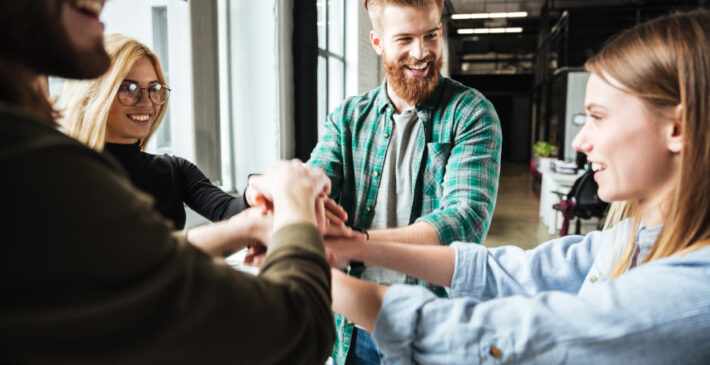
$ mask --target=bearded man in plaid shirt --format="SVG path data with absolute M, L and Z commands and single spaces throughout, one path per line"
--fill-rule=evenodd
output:
M 382 56 L 386 78 L 380 87 L 358 96 L 348 98 L 329 115 L 322 137 L 313 152 L 308 164 L 322 168 L 331 179 L 333 196 L 348 213 L 350 226 L 367 230 L 369 240 L 439 245 L 459 241 L 482 243 L 488 230 L 496 199 L 500 165 L 501 131 L 498 117 L 491 103 L 477 91 L 440 75 L 442 64 L 442 38 L 441 13 L 444 0 L 363 0 L 372 22 L 371 43 L 378 55 Z M 336 316 L 338 338 L 333 355 L 336 364 L 360 364 L 379 363 L 378 352 L 368 333 L 357 328 L 341 316 Z M 389 270 L 365 267 L 359 263 L 354 263 L 346 270 L 349 274 L 382 284 L 407 283 L 425 285 L 441 296 L 446 296 L 444 289 Z

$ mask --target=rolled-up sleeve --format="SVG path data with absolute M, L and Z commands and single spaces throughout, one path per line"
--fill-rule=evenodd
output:
M 456 252 L 455 267 L 449 297 L 474 297 L 484 300 L 515 295 L 533 295 L 542 291 L 555 290 L 566 292 L 577 292 L 594 262 L 594 256 L 600 244 L 599 232 L 595 231 L 585 236 L 568 236 L 546 242 L 531 250 L 524 250 L 515 246 L 505 246 L 491 249 L 481 246 L 457 242 L 452 245 Z
M 448 244 L 458 240 L 477 243 L 482 243 L 487 233 L 497 197 L 502 137 L 499 119 L 492 105 L 486 100 L 474 100 L 465 103 L 461 103 L 463 110 L 456 124 L 457 131 L 446 167 L 446 172 L 443 178 L 443 190 L 440 200 L 440 208 L 418 219 L 427 223 L 434 227 L 438 233 L 442 244 Z
M 710 304 L 710 289 L 707 284 L 707 269 L 710 265 L 710 249 L 691 258 L 669 258 L 643 265 L 614 280 L 599 283 L 578 294 L 550 291 L 531 296 L 519 295 L 486 301 L 473 298 L 441 299 L 421 287 L 394 285 L 386 291 L 374 328 L 373 337 L 383 355 L 383 364 L 515 364 L 526 363 L 549 364 L 705 364 L 710 356 L 710 316 L 706 315 Z

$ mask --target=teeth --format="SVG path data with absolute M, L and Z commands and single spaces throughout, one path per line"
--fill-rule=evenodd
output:
M 593 171 L 597 171 L 602 170 L 606 168 L 606 166 L 607 165 L 595 162 L 594 162 L 591 163 L 591 168 Z
M 128 115 L 129 118 L 135 121 L 137 121 L 144 122 L 149 120 L 150 116 L 151 115 L 145 114 L 137 114 L 133 115 Z
M 95 0 L 73 0 L 73 4 L 75 7 L 88 12 L 94 15 L 98 16 L 101 12 L 104 6 L 103 1 Z
M 424 70 L 427 66 L 426 62 L 425 64 L 424 64 L 417 66 L 409 66 L 410 69 L 415 70 Z

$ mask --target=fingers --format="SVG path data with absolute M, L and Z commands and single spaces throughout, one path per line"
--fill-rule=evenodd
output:
M 329 198 L 325 200 L 325 207 L 328 212 L 332 215 L 339 218 L 343 222 L 347 221 L 348 216 L 346 211 L 336 202 L 333 199 Z
M 259 266 L 265 257 L 266 253 L 266 247 L 259 243 L 252 243 L 249 247 L 245 256 L 244 264 L 250 266 Z
M 329 225 L 333 225 L 340 226 L 345 224 L 345 221 L 344 221 L 338 216 L 334 214 L 326 209 L 325 211 L 325 215 L 327 222 Z
M 316 217 L 317 227 L 321 233 L 321 234 L 325 233 L 328 223 L 326 215 L 326 211 L 324 205 L 324 198 L 320 197 L 316 199 L 315 206 L 315 211 Z

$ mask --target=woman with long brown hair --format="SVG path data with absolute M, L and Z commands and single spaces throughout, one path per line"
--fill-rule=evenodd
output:
M 364 261 L 365 265 L 385 266 L 450 288 L 451 299 L 440 299 L 421 287 L 398 285 L 383 287 L 352 279 L 333 269 L 333 308 L 370 331 L 384 356 L 384 363 L 468 364 L 485 363 L 708 364 L 710 355 L 710 159 L 710 10 L 698 10 L 666 16 L 644 23 L 617 35 L 585 64 L 590 74 L 584 101 L 588 121 L 572 143 L 577 150 L 587 154 L 602 200 L 614 202 L 605 229 L 583 236 L 561 237 L 526 251 L 513 246 L 488 249 L 478 245 L 455 244 L 450 247 L 417 246 L 377 242 L 328 242 L 338 267 L 352 259 Z

